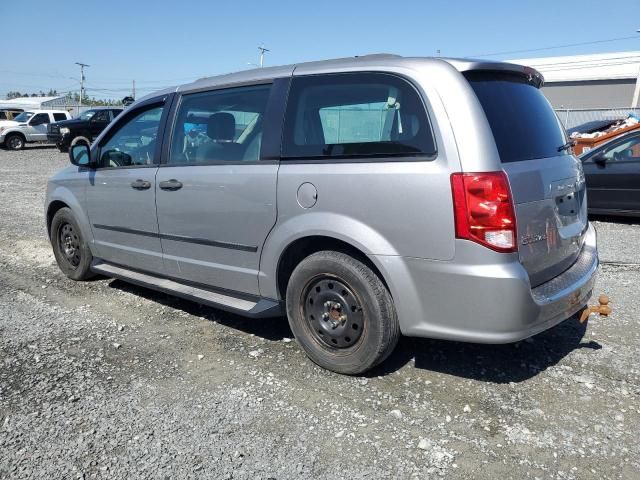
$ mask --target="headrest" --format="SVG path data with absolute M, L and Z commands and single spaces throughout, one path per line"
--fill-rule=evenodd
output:
M 235 118 L 231 113 L 225 112 L 220 112 L 210 115 L 207 126 L 207 136 L 215 141 L 225 141 L 229 142 L 234 140 L 235 136 Z

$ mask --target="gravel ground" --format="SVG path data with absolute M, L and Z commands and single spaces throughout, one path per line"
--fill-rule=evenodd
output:
M 399 478 L 522 479 L 526 478 L 593 479 L 640 478 L 638 285 L 640 281 L 640 225 L 619 219 L 597 219 L 603 261 L 596 291 L 610 294 L 614 313 L 610 319 L 594 319 L 586 328 L 573 319 L 527 341 L 512 345 L 488 346 L 405 338 L 389 361 L 366 377 L 350 378 L 326 372 L 309 362 L 293 340 L 285 319 L 249 320 L 112 280 L 73 283 L 56 268 L 46 237 L 42 210 L 46 177 L 66 164 L 66 156 L 50 148 L 31 147 L 21 152 L 0 151 L 0 478 L 214 478 L 218 479 Z

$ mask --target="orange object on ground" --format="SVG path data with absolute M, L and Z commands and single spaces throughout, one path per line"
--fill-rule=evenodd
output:
M 611 307 L 609 305 L 609 300 L 608 296 L 604 295 L 600 295 L 598 299 L 599 303 L 597 306 L 585 307 L 580 316 L 580 323 L 584 323 L 589 317 L 593 313 L 598 314 L 601 316 L 609 316 L 612 311 Z

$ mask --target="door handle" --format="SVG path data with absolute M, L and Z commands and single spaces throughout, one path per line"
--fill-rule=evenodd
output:
M 182 183 L 175 179 L 171 179 L 167 181 L 163 181 L 159 182 L 159 185 L 160 189 L 168 191 L 175 191 L 180 189 L 184 186 L 183 185 Z
M 138 179 L 130 184 L 133 189 L 140 190 L 145 190 L 150 188 L 152 184 L 148 181 L 140 180 L 142 179 Z

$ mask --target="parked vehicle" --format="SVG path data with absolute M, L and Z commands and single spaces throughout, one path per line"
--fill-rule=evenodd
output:
M 77 144 L 69 151 L 72 165 L 49 179 L 46 204 L 47 227 L 58 265 L 72 279 L 83 280 L 100 273 L 254 318 L 286 314 L 297 341 L 315 363 L 337 372 L 356 375 L 382 362 L 394 348 L 400 335 L 489 343 L 515 342 L 545 330 L 580 311 L 591 296 L 598 264 L 595 232 L 588 222 L 584 178 L 580 161 L 568 152 L 567 139 L 549 103 L 539 90 L 543 78 L 534 69 L 505 63 L 376 55 L 255 70 L 205 79 L 150 95 L 131 106 L 97 138 L 90 148 Z
M 46 142 L 47 138 L 47 125 L 53 122 L 64 120 L 71 118 L 70 114 L 66 111 L 54 110 L 36 110 L 34 111 L 25 111 L 21 113 L 12 120 L 0 121 L 0 145 L 4 145 L 8 150 L 19 150 L 23 148 L 26 143 L 39 142 Z
M 640 131 L 636 130 L 616 138 L 582 155 L 581 158 L 586 179 L 589 203 L 589 212 L 596 214 L 607 214 L 631 216 L 640 216 Z
M 50 124 L 47 131 L 47 139 L 49 143 L 54 143 L 62 153 L 68 150 L 69 146 L 74 145 L 79 142 L 83 142 L 88 145 L 96 138 L 113 119 L 122 112 L 122 108 L 112 107 L 102 107 L 85 111 L 76 118 L 70 120 L 66 120 Z
M 0 109 L 0 121 L 5 120 L 12 120 L 21 113 L 24 111 L 21 109 Z

